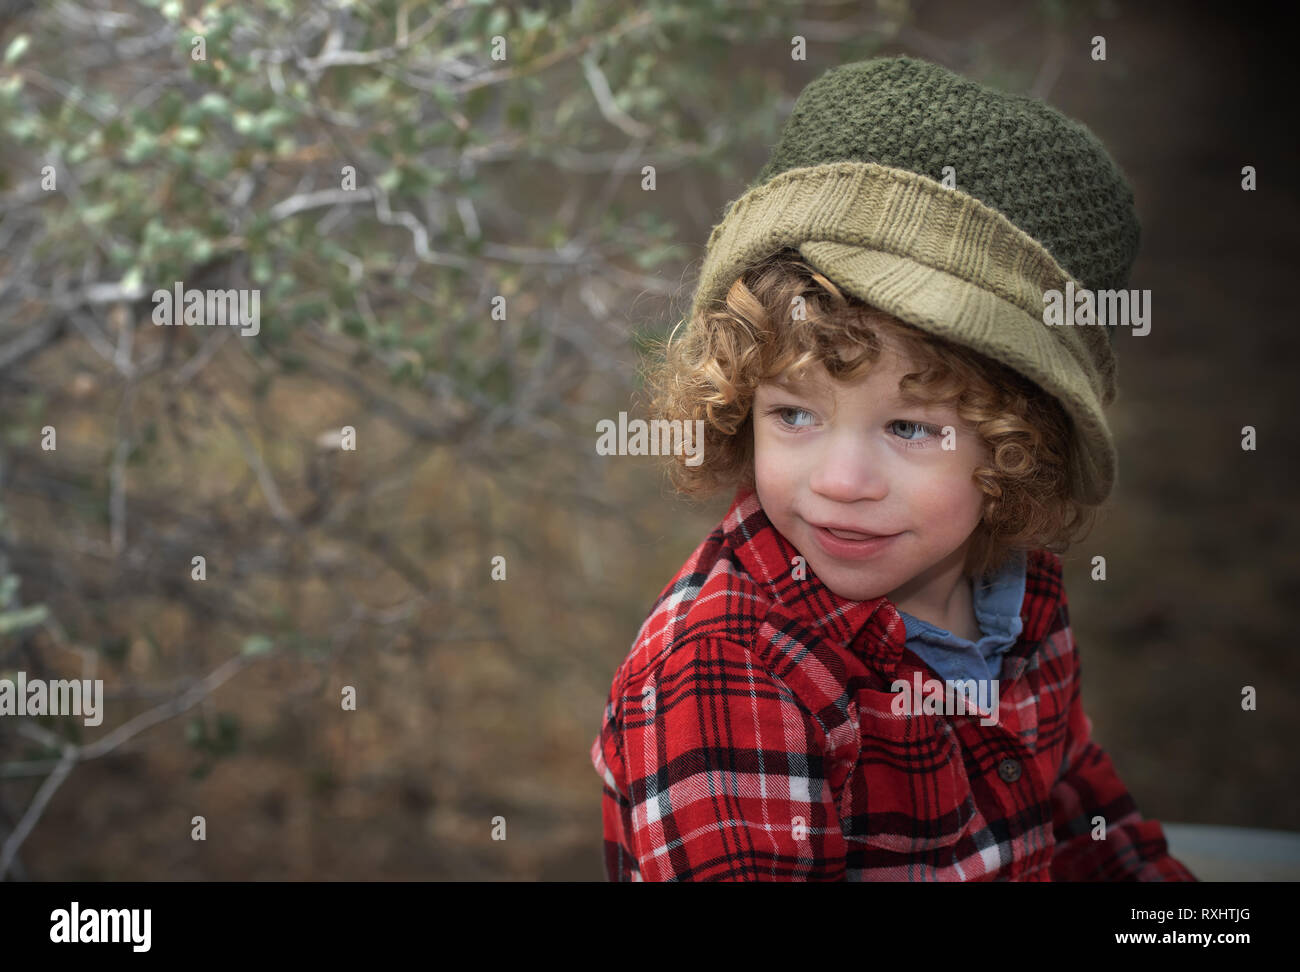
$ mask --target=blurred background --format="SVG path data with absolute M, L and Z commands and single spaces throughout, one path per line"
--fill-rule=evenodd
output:
M 1040 96 L 1097 132 L 1134 185 L 1144 238 L 1131 286 L 1152 290 L 1152 333 L 1118 335 L 1120 480 L 1096 531 L 1064 559 L 1093 730 L 1147 817 L 1186 824 L 1298 830 L 1294 702 L 1300 659 L 1289 639 L 1300 587 L 1294 495 L 1297 333 L 1291 286 L 1298 225 L 1294 112 L 1276 23 L 1185 3 L 886 1 L 624 2 L 0 0 L 0 677 L 103 679 L 103 724 L 72 717 L 0 717 L 0 880 L 319 879 L 602 880 L 600 783 L 589 758 L 611 682 L 654 598 L 724 511 L 730 495 L 693 505 L 672 497 L 656 458 L 596 456 L 596 422 L 642 409 L 638 356 L 685 312 L 710 228 L 759 168 L 802 86 L 831 66 L 886 53 L 919 55 L 1002 89 Z M 151 293 L 179 281 L 189 288 L 260 288 L 260 330 L 153 326 Z M 1109 581 L 1089 580 L 1094 555 L 1106 556 Z M 1258 689 L 1258 709 L 1242 711 L 1243 686 Z M 1242 191 L 1244 165 L 1256 167 L 1258 190 Z M 1240 448 L 1244 425 L 1258 430 L 1255 452 Z M 1093 36 L 1106 37 L 1107 60 L 1091 60 Z

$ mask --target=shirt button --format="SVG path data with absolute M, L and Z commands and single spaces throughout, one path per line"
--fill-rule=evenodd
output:
M 1021 764 L 1015 759 L 1008 758 L 1002 760 L 998 766 L 998 774 L 1003 781 L 1010 783 L 1018 780 L 1021 774 Z

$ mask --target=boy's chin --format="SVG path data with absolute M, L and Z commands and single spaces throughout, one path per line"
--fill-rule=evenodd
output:
M 815 567 L 810 561 L 810 567 L 825 587 L 838 596 L 847 600 L 858 601 L 873 600 L 886 595 L 887 590 L 881 590 L 879 584 L 865 581 L 860 578 L 844 577 L 844 570 L 830 570 L 823 573 L 817 572 Z

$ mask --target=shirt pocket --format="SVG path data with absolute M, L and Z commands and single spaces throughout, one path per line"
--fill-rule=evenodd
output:
M 857 694 L 861 742 L 858 758 L 841 794 L 841 820 L 846 840 L 868 852 L 865 867 L 886 867 L 921 862 L 937 868 L 952 864 L 959 841 L 971 831 L 976 811 L 961 752 L 950 724 L 943 716 L 920 713 L 893 713 L 894 693 L 861 689 Z

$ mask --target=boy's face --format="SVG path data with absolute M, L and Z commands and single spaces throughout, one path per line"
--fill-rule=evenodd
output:
M 806 559 L 808 568 L 834 593 L 854 601 L 886 596 L 901 610 L 941 623 L 961 574 L 970 536 L 980 520 L 985 496 L 972 479 L 972 470 L 988 460 L 987 449 L 974 432 L 963 428 L 954 408 L 904 405 L 899 398 L 899 378 L 915 369 L 888 344 L 868 374 L 849 383 L 835 382 L 819 364 L 800 385 L 764 383 L 756 390 L 753 409 L 755 479 L 758 497 L 770 521 Z M 952 426 L 951 450 L 943 450 L 943 426 Z M 867 542 L 865 533 L 890 537 Z

